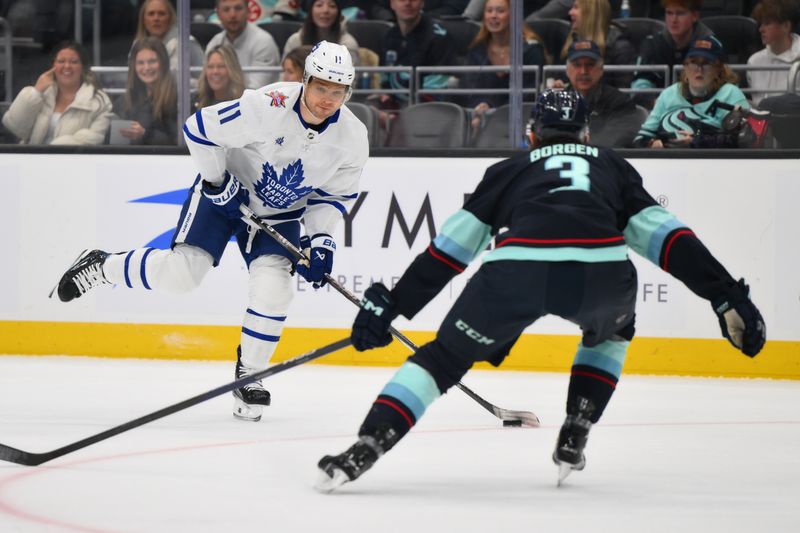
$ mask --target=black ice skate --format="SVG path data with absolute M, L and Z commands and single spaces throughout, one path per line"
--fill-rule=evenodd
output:
M 56 290 L 59 298 L 64 303 L 80 297 L 94 287 L 110 283 L 105 277 L 102 266 L 109 254 L 100 250 L 84 250 L 76 260 L 62 276 L 56 288 L 50 294 L 50 298 Z
M 591 401 L 582 397 L 578 397 L 574 413 L 568 415 L 560 430 L 557 445 L 552 457 L 559 469 L 557 485 L 560 486 L 566 477 L 573 471 L 580 471 L 585 467 L 586 461 L 583 451 L 587 443 L 589 431 L 592 425 L 591 418 L 595 408 Z
M 370 435 L 360 434 L 359 440 L 344 452 L 335 456 L 325 456 L 317 463 L 320 471 L 315 487 L 319 492 L 329 493 L 347 482 L 354 481 L 373 466 L 380 456 L 390 449 L 399 439 L 395 430 L 388 426 L 384 426 Z
M 263 386 L 260 380 L 256 380 L 240 388 L 233 391 L 235 402 L 233 414 L 238 419 L 257 422 L 261 419 L 264 406 L 269 406 L 271 401 L 271 395 Z M 236 379 L 241 379 L 258 371 L 241 364 L 241 348 L 237 349 Z

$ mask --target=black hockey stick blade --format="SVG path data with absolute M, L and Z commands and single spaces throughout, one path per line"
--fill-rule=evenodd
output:
M 463 392 L 496 417 L 504 421 L 519 421 L 524 427 L 539 427 L 540 423 L 539 419 L 533 412 L 512 410 L 501 408 L 487 401 L 462 383 L 458 382 L 456 386 Z M 247 222 L 256 228 L 261 229 L 272 237 L 298 261 L 306 259 L 302 252 L 290 241 L 267 223 L 259 219 L 247 206 L 241 205 L 240 209 Z M 326 273 L 325 277 L 328 284 L 359 308 L 362 304 L 360 300 L 330 275 Z M 411 351 L 415 352 L 419 349 L 409 338 L 392 326 L 388 331 Z
M 350 346 L 350 337 L 337 341 L 248 376 L 161 409 L 102 432 L 57 449 L 49 452 L 37 453 L 23 451 L 0 443 L 0 460 L 27 466 L 36 466 L 81 449 L 114 436 L 183 410 L 244 386 L 256 380 L 265 378 L 327 355 Z

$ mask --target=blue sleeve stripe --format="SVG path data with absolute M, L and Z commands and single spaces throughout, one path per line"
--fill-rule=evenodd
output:
M 281 322 L 285 321 L 287 317 L 285 316 L 270 316 L 261 314 L 249 308 L 246 311 L 247 313 L 261 318 L 265 318 Z
M 434 238 L 433 243 L 436 248 L 461 263 L 467 265 L 474 259 L 475 255 L 472 250 L 469 250 L 461 246 L 456 242 L 445 235 L 441 233 Z
M 337 197 L 350 200 L 351 199 L 355 199 L 358 197 L 358 193 L 347 195 L 335 194 L 329 193 L 321 189 L 315 189 L 314 192 L 323 197 Z
M 465 265 L 470 263 L 486 246 L 491 238 L 491 227 L 483 222 L 470 212 L 464 209 L 460 209 L 446 220 L 434 241 L 437 248 Z
M 256 332 L 247 328 L 243 327 L 242 329 L 242 333 L 254 338 L 265 341 L 270 342 L 279 342 L 280 336 L 269 335 Z
M 667 235 L 674 230 L 686 226 L 676 219 L 669 220 L 656 229 L 652 235 L 647 250 L 647 259 L 657 265 L 659 264 L 659 257 Z
M 146 277 L 146 261 L 148 256 L 155 248 L 148 248 L 143 255 L 140 266 L 140 275 L 144 288 L 151 291 L 151 288 L 148 283 Z
M 131 250 L 126 256 L 124 263 L 124 275 L 126 286 L 129 288 L 133 288 L 129 275 L 129 271 L 130 261 L 133 254 L 136 250 Z
M 236 112 L 220 120 L 220 124 L 224 124 L 228 122 L 233 120 L 241 115 L 241 111 L 237 110 Z
M 219 147 L 216 144 L 210 141 L 202 139 L 196 136 L 192 133 L 190 131 L 186 125 L 184 125 L 183 130 L 186 136 L 192 141 L 198 144 L 209 146 Z
M 217 111 L 218 115 L 222 115 L 229 111 L 239 107 L 240 103 L 239 101 L 234 102 L 236 103 L 231 104 L 231 105 Z
M 207 139 L 207 135 L 205 131 L 205 128 L 202 116 L 201 110 L 197 110 L 195 114 L 195 118 L 198 126 L 199 131 L 202 136 Z
M 344 215 L 346 214 L 346 210 L 344 206 L 338 202 L 334 201 L 325 200 L 317 199 L 311 199 L 307 201 L 309 206 L 322 204 L 326 204 L 336 208 Z

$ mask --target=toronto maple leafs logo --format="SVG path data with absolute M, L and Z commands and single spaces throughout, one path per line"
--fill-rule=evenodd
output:
M 300 187 L 305 177 L 302 162 L 299 158 L 282 170 L 280 176 L 269 162 L 265 162 L 262 168 L 262 177 L 254 185 L 256 194 L 265 207 L 278 208 L 285 208 L 290 206 L 313 190 L 312 186 Z
M 285 101 L 287 96 L 279 91 L 270 91 L 267 95 L 271 97 L 270 107 L 278 107 L 285 108 L 286 106 Z

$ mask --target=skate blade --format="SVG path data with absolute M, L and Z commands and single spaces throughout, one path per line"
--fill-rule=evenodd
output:
M 65 273 L 72 269 L 91 249 L 86 249 L 81 252 L 77 258 L 64 272 Z M 55 293 L 56 293 L 61 280 L 64 276 L 63 273 L 54 287 L 50 292 L 48 297 L 52 299 Z
M 348 476 L 342 471 L 338 469 L 333 469 L 333 473 L 332 477 L 327 471 L 320 469 L 318 477 L 314 487 L 318 492 L 328 494 L 349 481 Z
M 253 405 L 245 403 L 237 397 L 235 397 L 235 404 L 233 410 L 233 416 L 240 420 L 256 422 L 261 419 L 263 411 L 263 406 L 254 404 Z
M 566 478 L 575 470 L 570 464 L 562 462 L 558 464 L 558 470 L 559 468 L 558 475 L 557 486 L 560 487 L 563 483 Z

